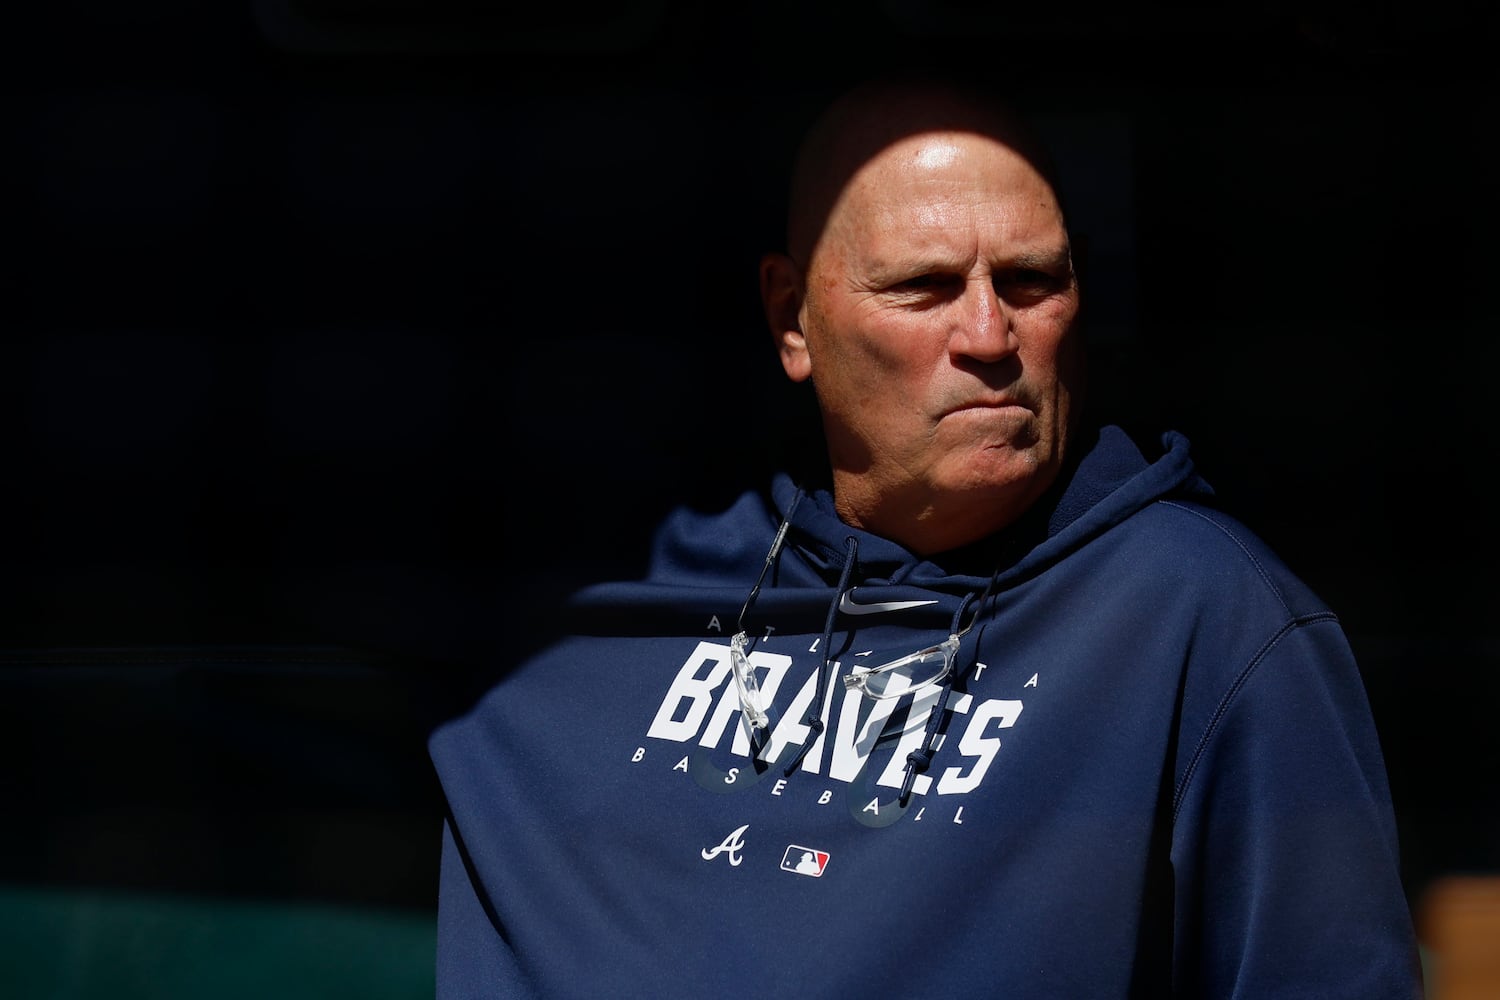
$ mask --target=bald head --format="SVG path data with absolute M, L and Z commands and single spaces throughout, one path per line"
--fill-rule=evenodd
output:
M 1053 169 L 1040 141 L 1020 117 L 991 95 L 951 83 L 929 80 L 884 79 L 868 82 L 846 92 L 826 108 L 809 129 L 797 153 L 790 187 L 787 226 L 787 251 L 805 268 L 834 208 L 853 176 L 880 152 L 903 139 L 928 132 L 965 132 L 993 138 L 1016 152 L 1055 187 Z

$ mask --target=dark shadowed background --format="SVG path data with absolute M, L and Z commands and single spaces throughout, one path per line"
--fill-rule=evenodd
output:
M 1500 870 L 1500 750 L 1492 736 L 1500 655 L 1492 516 L 1495 212 L 1492 154 L 1494 15 L 1475 4 L 1262 3 L 1210 14 L 1190 5 L 924 3 L 700 5 L 660 1 L 500 5 L 454 0 L 266 0 L 232 3 L 77 1 L 25 16 L 7 35 L 3 351 L 5 544 L 0 568 L 0 978 L 47 996 L 188 994 L 200 989 L 406 996 L 428 993 L 440 807 L 422 747 L 427 726 L 462 703 L 467 668 L 502 669 L 538 639 L 530 624 L 577 583 L 637 572 L 656 520 L 676 503 L 713 507 L 762 480 L 777 456 L 789 400 L 760 318 L 754 264 L 780 237 L 780 176 L 797 129 L 830 88 L 912 59 L 975 66 L 1031 106 L 1057 146 L 1083 261 L 1100 393 L 1127 423 L 1186 432 L 1211 483 L 1340 613 L 1360 657 L 1390 768 L 1412 901 L 1440 875 Z

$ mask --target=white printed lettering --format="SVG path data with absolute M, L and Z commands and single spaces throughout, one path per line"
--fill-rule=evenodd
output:
M 962 819 L 961 819 L 964 807 L 960 805 L 957 809 L 953 822 L 958 825 L 962 825 Z
M 835 693 L 843 685 L 827 684 L 819 716 L 825 725 L 816 737 L 804 721 L 816 699 L 819 671 L 809 674 L 770 733 L 759 758 L 772 761 L 813 739 L 800 763 L 801 772 L 824 775 L 847 785 L 859 780 L 878 741 L 883 750 L 895 743 L 874 784 L 899 789 L 905 780 L 908 755 L 920 749 L 942 690 L 936 686 L 907 694 L 911 701 L 891 696 L 871 703 L 857 691 L 846 691 L 835 713 Z M 733 731 L 731 751 L 743 758 L 751 753 L 746 726 L 739 724 L 740 707 L 727 646 L 702 640 L 680 665 L 648 729 L 648 737 L 683 743 L 693 740 L 707 749 L 721 745 L 727 728 Z M 911 788 L 917 795 L 969 793 L 979 787 L 1003 745 L 995 730 L 1013 727 L 1022 709 L 1021 700 L 989 700 L 977 704 L 973 694 L 955 694 L 946 702 L 953 721 L 944 720 L 951 730 L 959 715 L 970 716 L 961 737 L 957 737 L 957 765 L 913 776 Z M 769 706 L 790 673 L 792 657 L 756 650 L 748 656 L 765 703 Z M 682 757 L 671 770 L 692 773 L 690 757 Z M 646 746 L 634 747 L 630 762 L 639 763 L 648 755 Z M 725 785 L 737 784 L 739 767 L 720 775 Z M 777 778 L 771 793 L 780 797 L 788 781 Z M 944 746 L 945 736 L 939 733 L 932 742 L 934 753 Z M 824 806 L 831 800 L 832 792 L 825 789 L 817 803 Z M 1026 686 L 1037 687 L 1038 675 L 1034 674 Z M 900 696 L 902 692 L 893 688 L 886 693 Z M 976 663 L 975 677 L 985 667 Z M 899 734 L 892 719 L 900 719 Z
M 705 641 L 698 644 L 679 670 L 648 731 L 649 737 L 685 742 L 697 734 L 713 701 L 713 692 L 728 680 L 730 669 L 729 648 Z M 685 702 L 687 706 L 678 719 L 678 710 Z M 703 677 L 697 676 L 706 667 L 707 671 Z
M 846 692 L 839 717 L 839 724 L 834 734 L 833 749 L 828 776 L 847 783 L 855 780 L 896 706 L 898 699 L 892 698 L 874 702 L 863 728 L 858 726 L 858 717 L 864 697 L 859 691 L 851 690 Z
M 715 631 L 722 633 L 722 627 L 716 615 L 713 615 L 710 620 L 707 627 Z
M 938 794 L 966 793 L 977 788 L 1001 747 L 1000 738 L 983 735 L 992 721 L 998 729 L 1013 727 L 1023 708 L 1022 701 L 994 699 L 981 703 L 959 741 L 959 749 L 962 756 L 978 758 L 967 775 L 958 766 L 946 769 L 937 786 Z
M 1030 679 L 1022 687 L 1037 687 L 1037 685 L 1039 674 L 1035 672 Z

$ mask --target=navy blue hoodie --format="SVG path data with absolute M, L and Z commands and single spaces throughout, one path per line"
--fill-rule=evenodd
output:
M 1248 530 L 1212 507 L 1180 435 L 1168 434 L 1151 460 L 1120 430 L 1106 427 L 1050 498 L 998 538 L 930 559 L 840 522 L 825 491 L 804 494 L 787 478 L 715 515 L 680 510 L 660 530 L 646 580 L 587 588 L 567 608 L 569 631 L 433 735 L 430 749 L 448 801 L 439 916 L 438 997 L 1220 997 L 1413 998 L 1420 977 L 1383 764 L 1359 673 L 1335 616 Z M 853 671 L 939 643 L 969 623 L 946 679 L 877 701 L 841 681 Z M 793 506 L 786 539 L 744 621 L 768 727 L 746 726 L 728 647 L 780 523 Z

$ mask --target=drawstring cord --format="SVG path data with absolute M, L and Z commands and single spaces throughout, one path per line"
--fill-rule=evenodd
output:
M 961 672 L 956 661 L 941 682 L 939 697 L 928 719 L 922 743 L 919 749 L 908 754 L 899 800 L 902 807 L 907 804 L 916 776 L 927 771 L 936 752 L 934 743 L 953 684 Z M 995 586 L 1005 563 L 1003 559 L 996 567 L 974 606 L 974 613 L 967 625 L 960 630 L 959 625 L 965 610 L 976 597 L 972 594 L 966 596 L 959 606 L 953 621 L 953 636 L 960 639 L 972 630 Z M 961 645 L 954 653 L 955 661 L 962 651 Z
M 958 669 L 956 664 L 940 682 L 937 702 L 929 714 L 921 746 L 907 755 L 904 776 L 898 800 L 901 806 L 905 807 L 909 799 L 916 776 L 927 771 L 936 752 L 933 745 Z M 951 632 L 958 637 L 968 630 L 959 631 L 959 624 L 965 610 L 977 595 L 968 594 L 955 612 Z M 980 608 L 976 608 L 976 619 L 982 606 L 984 596 L 988 596 L 989 588 L 980 597 Z M 961 647 L 954 652 L 955 659 L 961 651 Z
M 821 718 L 827 687 L 828 678 L 834 667 L 830 657 L 832 634 L 840 601 L 847 590 L 853 569 L 857 561 L 858 539 L 851 535 L 846 538 L 847 556 L 839 580 L 834 598 L 829 608 L 821 641 L 824 652 L 824 666 L 818 673 L 814 699 L 804 716 L 803 723 L 809 730 L 809 735 L 785 769 L 784 775 L 789 776 L 794 772 L 826 727 Z

